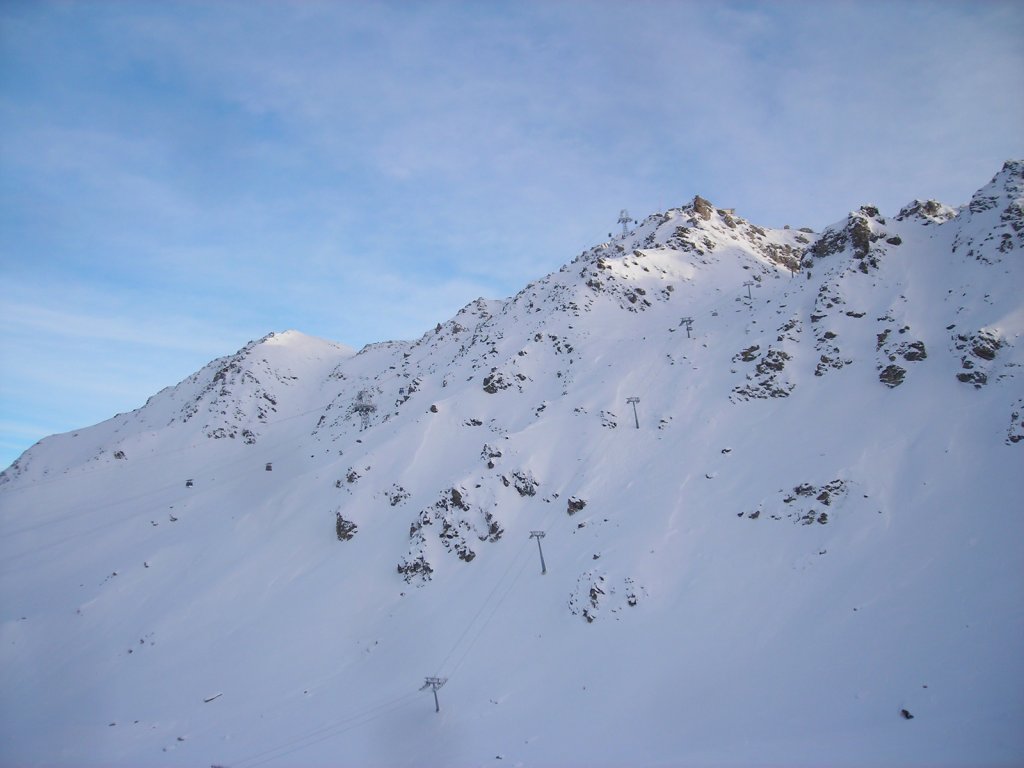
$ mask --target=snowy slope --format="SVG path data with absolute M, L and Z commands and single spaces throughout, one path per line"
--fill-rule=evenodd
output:
M 634 231 L 591 249 L 506 301 L 477 300 L 415 341 L 374 344 L 358 352 L 293 332 L 268 337 L 212 364 L 129 415 L 40 442 L 0 476 L 0 753 L 4 764 L 116 765 L 998 765 L 1024 761 L 1024 601 L 1021 591 L 1024 278 L 1024 163 L 1010 162 L 961 209 L 917 200 L 892 217 L 866 205 L 824 232 L 764 229 L 704 200 L 646 218 Z M 444 678 L 437 714 L 425 676 Z

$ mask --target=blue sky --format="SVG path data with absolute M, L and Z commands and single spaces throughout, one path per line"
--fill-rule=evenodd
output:
M 148 396 L 267 332 L 293 328 L 357 347 L 373 341 L 416 337 L 478 296 L 503 299 L 606 237 L 623 207 L 638 217 L 703 196 L 760 224 L 823 227 L 868 201 L 891 213 L 916 196 L 962 204 L 1010 157 L 1024 156 L 1024 5 L 1018 2 L 426 2 L 5 2 L 0 13 L 0 467 L 43 436 L 94 423 L 143 404 Z

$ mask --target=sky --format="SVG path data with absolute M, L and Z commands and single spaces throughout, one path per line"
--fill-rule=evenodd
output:
M 44 436 L 82 427 L 141 406 L 150 395 L 268 332 L 294 329 L 358 348 L 369 342 L 417 338 L 477 297 L 503 299 L 608 237 L 624 207 L 637 219 L 703 196 L 760 225 L 825 227 L 867 202 L 890 214 L 915 197 L 961 205 L 1011 157 L 1024 157 L 1024 4 L 1017 2 L 607 2 L 571 0 L 539 2 L 177 2 L 0 0 L 0 468 Z

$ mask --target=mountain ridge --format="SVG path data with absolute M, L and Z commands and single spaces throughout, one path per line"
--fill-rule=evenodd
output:
M 605 286 L 597 279 L 607 267 L 605 259 L 624 256 L 627 250 L 636 251 L 633 256 L 651 260 L 645 250 L 667 250 L 693 255 L 697 262 L 682 270 L 682 278 L 690 277 L 700 265 L 707 266 L 706 251 L 717 246 L 703 232 L 725 233 L 749 254 L 754 253 L 771 264 L 793 270 L 813 268 L 815 259 L 850 249 L 859 269 L 866 272 L 898 235 L 891 236 L 884 245 L 871 246 L 885 236 L 885 220 L 876 207 L 868 204 L 817 234 L 808 229 L 767 230 L 738 217 L 732 210 L 717 208 L 698 195 L 689 205 L 649 216 L 627 235 L 613 239 L 581 253 L 572 263 L 595 263 L 598 271 L 580 272 L 580 276 L 589 275 L 589 287 L 596 292 Z M 900 223 L 913 217 L 927 224 L 941 224 L 965 215 L 969 224 L 974 215 L 994 211 L 1000 216 L 987 241 L 999 234 L 999 253 L 1019 248 L 1024 227 L 1022 161 L 1007 161 L 1003 168 L 959 210 L 934 201 L 912 201 L 893 218 Z M 249 381 L 257 380 L 252 370 L 241 370 L 239 364 L 257 346 L 289 334 L 305 336 L 298 331 L 284 331 L 250 342 L 232 355 L 212 361 L 207 366 L 150 399 L 197 380 L 213 366 L 219 366 L 205 386 L 209 393 L 219 384 L 231 384 L 236 376 Z M 515 303 L 539 283 L 545 283 L 568 270 L 568 264 L 505 301 L 478 298 L 433 332 L 462 333 L 468 320 L 476 325 L 499 308 Z M 261 423 L 274 411 L 274 395 L 258 387 L 249 399 L 255 401 L 253 415 L 240 408 L 235 415 L 236 423 L 252 416 Z M 647 295 L 627 288 L 621 298 L 629 311 L 642 311 L 652 304 Z M 358 354 L 410 344 L 414 347 L 424 344 L 429 332 L 415 342 L 387 341 L 368 344 Z M 224 423 L 208 426 L 208 436 L 239 436 L 240 430 Z M 972 238 L 962 239 L 959 232 L 953 243 L 954 252 L 963 248 L 973 258 Z M 607 272 L 609 276 L 635 282 L 628 269 Z M 665 224 L 678 218 L 684 223 L 666 236 Z M 190 404 L 177 418 L 187 421 L 195 415 Z M 143 413 L 150 402 L 130 413 Z M 325 343 L 348 351 L 334 342 Z M 663 275 L 666 269 L 654 266 Z M 251 433 L 242 437 L 252 439 Z

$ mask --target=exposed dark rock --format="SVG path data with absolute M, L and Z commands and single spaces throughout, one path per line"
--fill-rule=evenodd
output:
M 536 489 L 539 484 L 537 480 L 533 477 L 531 473 L 522 471 L 517 471 L 512 473 L 512 484 L 520 496 L 534 496 L 536 493 Z
M 753 345 L 740 352 L 737 357 L 733 357 L 734 361 L 738 358 L 746 362 L 753 362 L 759 355 L 760 345 Z
M 1007 432 L 1007 436 L 1006 445 L 1021 443 L 1024 439 L 1024 398 L 1020 398 L 1015 404 L 1014 410 L 1011 412 L 1010 423 Z
M 993 371 L 992 363 L 996 358 L 1003 343 L 995 332 L 989 329 L 982 329 L 971 334 L 959 334 L 953 337 L 955 349 L 961 353 L 961 368 L 971 373 L 959 373 L 957 377 L 959 381 L 973 384 L 977 389 L 986 384 L 989 376 Z M 979 367 L 986 370 L 974 370 Z
M 585 500 L 574 497 L 569 497 L 567 504 L 567 513 L 571 516 L 585 508 L 587 503 Z
M 927 358 L 926 348 L 922 341 L 915 341 L 906 345 L 902 352 L 903 358 L 908 361 L 919 361 Z
M 790 355 L 783 350 L 769 349 L 756 367 L 758 374 L 765 374 L 769 372 L 777 372 L 782 371 L 785 366 L 786 361 L 790 359 Z
M 692 203 L 695 213 L 700 216 L 703 220 L 710 220 L 714 209 L 710 202 L 699 196 L 695 196 Z
M 779 381 L 779 374 L 783 371 L 790 356 L 787 352 L 769 347 L 759 361 L 755 367 L 755 375 L 747 375 L 747 383 L 734 387 L 732 397 L 733 401 L 740 400 L 788 397 L 795 385 Z M 748 350 L 749 354 L 754 353 Z
M 891 388 L 898 386 L 903 382 L 906 374 L 906 370 L 899 366 L 894 364 L 890 364 L 883 369 L 879 374 L 879 380 L 884 384 Z
M 459 489 L 453 487 L 450 490 L 451 505 L 456 508 L 468 511 L 470 507 L 465 502 Z
M 357 526 L 354 522 L 347 520 L 341 515 L 339 510 L 336 514 L 336 533 L 338 541 L 346 541 L 353 538 L 357 530 Z
M 827 230 L 809 247 L 807 252 L 813 256 L 820 259 L 842 251 L 845 247 L 848 241 L 846 230 L 839 229 L 837 230 Z
M 988 379 L 986 374 L 981 371 L 973 371 L 969 373 L 961 373 L 957 374 L 957 378 L 960 382 L 973 384 L 975 388 L 979 388 L 986 384 Z
M 486 443 L 481 450 L 481 458 L 485 460 L 489 469 L 493 469 L 496 465 L 495 464 L 494 459 L 502 457 L 502 452 L 498 449 Z
M 952 217 L 955 213 L 937 201 L 933 200 L 924 201 L 916 200 L 902 209 L 896 217 L 896 221 L 902 221 L 911 217 L 915 217 L 923 219 L 925 224 L 944 221 Z
M 970 351 L 974 356 L 984 360 L 990 361 L 995 359 L 997 352 L 1001 345 L 998 339 L 990 335 L 979 334 L 975 339 Z
M 818 487 L 810 483 L 801 483 L 783 496 L 781 500 L 788 507 L 777 512 L 768 511 L 767 516 L 774 520 L 788 519 L 799 525 L 825 524 L 829 523 L 829 513 L 814 508 L 815 503 L 821 504 L 827 507 L 834 507 L 847 496 L 847 482 L 837 478 Z M 760 505 L 755 511 L 746 513 L 740 512 L 738 516 L 753 520 L 759 519 L 763 510 Z
M 403 560 L 397 567 L 397 571 L 407 583 L 411 583 L 417 577 L 422 583 L 430 580 L 433 569 L 429 562 L 427 562 L 421 553 L 411 561 Z
M 871 236 L 871 229 L 866 219 L 859 217 L 854 217 L 848 229 L 851 243 L 853 247 L 853 256 L 858 259 L 862 259 L 868 256 L 870 250 Z
M 401 485 L 395 484 L 391 488 L 387 493 L 387 497 L 391 506 L 394 507 L 401 503 L 410 497 L 409 492 L 404 489 Z

